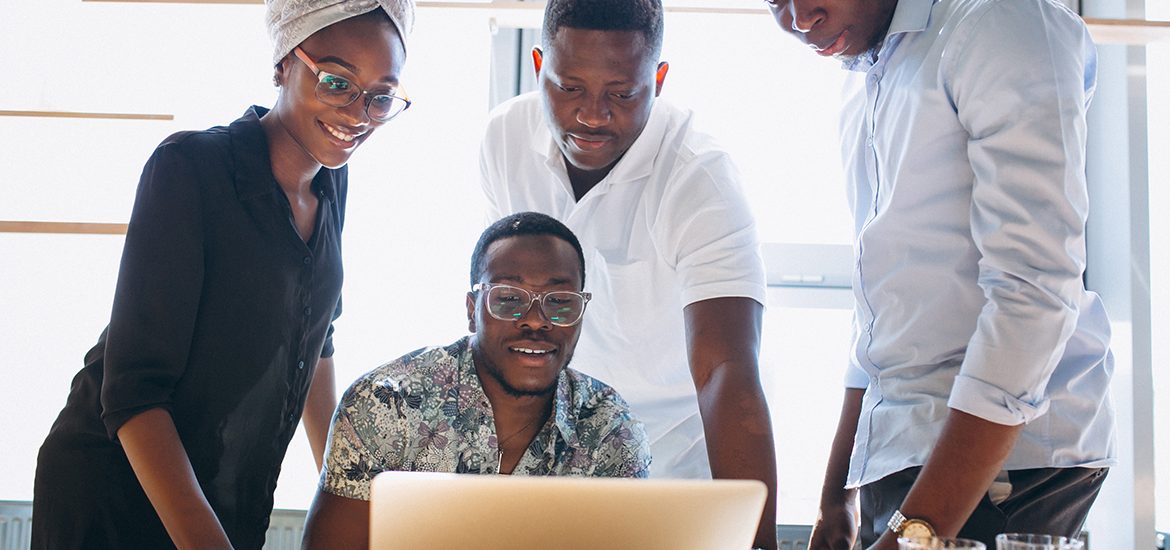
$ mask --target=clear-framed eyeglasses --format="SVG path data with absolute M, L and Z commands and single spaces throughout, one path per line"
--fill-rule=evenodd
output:
M 505 284 L 480 283 L 471 287 L 474 292 L 484 292 L 484 303 L 489 314 L 494 318 L 504 321 L 517 321 L 526 315 L 534 303 L 540 303 L 540 312 L 554 325 L 564 327 L 573 326 L 581 321 L 587 304 L 591 298 L 591 292 L 553 291 L 541 293 L 534 293 L 525 289 Z
M 409 107 L 412 102 L 400 85 L 397 89 L 373 90 L 364 90 L 349 78 L 321 70 L 298 45 L 292 52 L 311 70 L 318 79 L 315 89 L 316 98 L 327 105 L 340 108 L 350 105 L 360 97 L 365 97 L 365 111 L 371 119 L 380 122 L 389 121 Z

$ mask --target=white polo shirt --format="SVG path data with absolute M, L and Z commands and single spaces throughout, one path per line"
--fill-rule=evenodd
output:
M 645 129 L 613 170 L 578 202 L 574 196 L 563 158 L 548 128 L 538 93 L 528 93 L 501 104 L 492 114 L 481 149 L 481 173 L 491 221 L 516 212 L 535 211 L 551 215 L 566 224 L 580 239 L 586 258 L 585 289 L 593 294 L 571 366 L 613 386 L 629 403 L 636 416 L 644 422 L 652 447 L 651 477 L 707 477 L 711 475 L 685 340 L 683 308 L 691 303 L 719 297 L 748 297 L 765 304 L 765 276 L 752 214 L 739 186 L 739 174 L 729 157 L 708 136 L 692 129 L 691 112 L 656 100 Z

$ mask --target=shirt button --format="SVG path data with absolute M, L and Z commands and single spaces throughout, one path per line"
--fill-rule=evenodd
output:
M 297 369 L 303 369 L 304 367 L 304 361 L 298 361 L 297 367 L 299 368 Z
M 311 307 L 305 307 L 303 311 L 303 312 L 305 316 L 309 316 L 311 313 Z
M 306 265 L 308 265 L 310 264 L 312 260 L 311 256 L 305 256 L 303 259 L 303 263 Z
M 871 148 L 874 146 L 874 141 L 872 137 L 872 136 L 866 139 L 866 145 Z

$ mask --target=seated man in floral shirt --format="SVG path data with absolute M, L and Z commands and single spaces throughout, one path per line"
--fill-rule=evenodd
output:
M 585 269 L 582 248 L 573 233 L 556 219 L 528 211 L 506 217 L 486 229 L 472 254 L 471 289 L 466 299 L 470 335 L 446 347 L 418 350 L 365 374 L 346 391 L 333 418 L 321 481 L 305 526 L 305 548 L 365 548 L 368 542 L 370 480 L 379 472 L 393 470 L 494 474 L 647 477 L 650 460 L 649 447 L 642 423 L 633 418 L 624 400 L 610 386 L 567 367 L 578 339 L 589 294 L 582 291 Z

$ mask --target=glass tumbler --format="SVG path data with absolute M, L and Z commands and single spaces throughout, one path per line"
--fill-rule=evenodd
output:
M 903 537 L 898 539 L 899 550 L 986 550 L 986 545 L 979 541 L 967 539 L 938 537 L 920 538 L 907 538 Z
M 1084 544 L 1080 539 L 1070 539 L 1063 536 L 1017 533 L 1006 533 L 997 535 L 996 540 L 997 550 L 1083 550 Z

